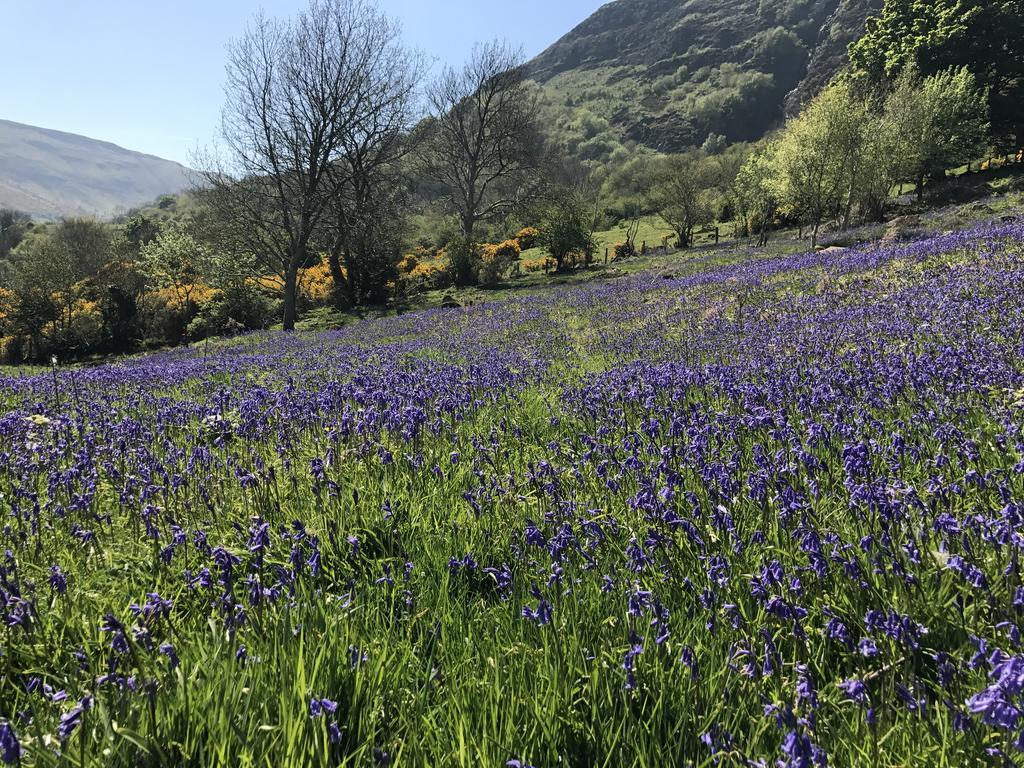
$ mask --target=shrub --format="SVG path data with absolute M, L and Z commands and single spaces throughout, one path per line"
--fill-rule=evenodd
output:
M 539 257 L 541 258 L 530 259 L 523 262 L 523 269 L 528 272 L 532 273 L 537 272 L 547 272 L 557 268 L 557 263 L 552 257 Z
M 163 288 L 144 294 L 139 302 L 138 309 L 141 317 L 144 337 L 149 345 L 177 344 L 185 337 L 189 325 L 204 305 L 214 299 L 217 294 L 215 290 L 204 284 L 190 284 Z
M 307 307 L 324 305 L 330 302 L 333 295 L 335 286 L 328 262 L 325 258 L 319 263 L 304 270 L 300 276 L 299 295 L 300 306 Z M 345 270 L 342 266 L 342 273 L 345 274 Z
M 397 263 L 397 268 L 400 274 L 408 275 L 419 265 L 419 259 L 415 253 L 411 253 L 406 255 Z
M 17 299 L 16 295 L 12 292 L 6 289 L 0 287 L 0 330 L 4 329 L 9 323 L 9 318 L 12 312 L 15 310 Z
M 76 355 L 86 354 L 96 349 L 102 341 L 104 323 L 101 308 L 98 302 L 79 299 L 72 304 L 69 321 L 62 327 L 62 332 L 55 341 L 55 346 L 59 349 L 67 350 Z
M 637 252 L 635 246 L 632 242 L 627 242 L 625 243 L 617 243 L 614 247 L 614 253 L 615 259 L 624 259 L 633 257 L 637 255 Z
M 445 288 L 451 286 L 451 276 L 447 264 L 441 260 L 432 262 L 423 262 L 416 265 L 409 274 L 403 277 L 402 282 L 405 289 L 411 291 L 420 291 Z
M 279 301 L 267 297 L 265 293 L 252 284 L 241 283 L 221 290 L 214 299 L 203 306 L 199 313 L 188 325 L 188 334 L 191 339 L 197 340 L 213 336 L 230 335 L 245 331 L 266 329 L 274 322 L 279 313 Z
M 480 264 L 478 274 L 479 282 L 485 285 L 492 285 L 496 283 L 505 275 L 512 264 L 520 258 L 521 251 L 519 243 L 515 240 L 507 240 L 499 244 L 487 244 L 479 247 L 479 260 Z
M 452 279 L 455 284 L 460 286 L 471 285 L 477 281 L 479 262 L 477 250 L 464 235 L 452 236 L 442 252 L 445 256 Z
M 515 238 L 522 252 L 523 251 L 537 247 L 541 232 L 536 227 L 525 227 L 518 232 Z
M 325 258 L 304 268 L 299 276 L 297 295 L 298 307 L 305 309 L 317 306 L 322 306 L 330 302 L 334 291 L 334 281 L 330 271 L 329 263 Z M 264 275 L 254 279 L 253 283 L 257 287 L 274 294 L 283 296 L 284 288 L 284 280 L 278 275 Z M 343 265 L 341 269 L 343 276 L 347 277 L 347 271 Z
M 4 364 L 17 364 L 26 360 L 28 355 L 27 343 L 24 337 L 16 335 L 7 335 L 0 338 L 0 361 Z

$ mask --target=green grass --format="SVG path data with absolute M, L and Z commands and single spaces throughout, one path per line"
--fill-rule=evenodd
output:
M 766 543 L 730 551 L 731 582 L 715 588 L 703 553 L 680 533 L 646 573 L 629 571 L 625 550 L 632 534 L 643 540 L 653 522 L 629 502 L 655 477 L 627 471 L 614 491 L 597 470 L 605 456 L 585 457 L 596 423 L 565 404 L 563 390 L 618 362 L 599 336 L 635 333 L 698 345 L 710 316 L 736 328 L 736 351 L 743 347 L 740 297 L 768 313 L 794 297 L 822 295 L 821 275 L 813 271 L 782 274 L 750 296 L 725 283 L 677 294 L 654 291 L 639 296 L 649 312 L 569 295 L 518 322 L 489 327 L 487 313 L 456 313 L 432 326 L 366 323 L 343 351 L 315 336 L 223 342 L 214 355 L 272 354 L 168 387 L 98 388 L 83 430 L 104 440 L 85 443 L 70 423 L 53 428 L 33 490 L 67 513 L 12 517 L 0 540 L 17 552 L 17 579 L 32 584 L 38 613 L 29 630 L 3 627 L 0 716 L 24 710 L 31 724 L 16 723 L 32 766 L 369 766 L 383 749 L 397 766 L 501 766 L 514 757 L 540 766 L 714 766 L 699 737 L 714 724 L 742 737 L 739 749 L 774 760 L 782 737 L 763 708 L 791 700 L 801 662 L 818 674 L 818 730 L 832 749 L 831 764 L 964 766 L 992 742 L 886 705 L 870 730 L 836 686 L 854 663 L 825 643 L 800 643 L 786 624 L 766 618 L 748 585 L 766 559 L 777 558 L 794 570 L 807 568 L 800 538 L 781 521 L 779 501 L 719 500 L 679 455 L 669 465 L 703 512 L 694 517 L 713 549 L 729 536 L 709 518 L 717 503 L 727 503 L 744 540 L 761 530 Z M 340 412 L 325 408 L 317 421 L 302 423 L 308 404 L 294 389 L 318 397 L 347 379 L 343 362 L 373 355 L 376 342 L 423 341 L 437 349 L 403 351 L 410 366 L 419 354 L 468 354 L 444 345 L 473 327 L 496 347 L 545 351 L 553 368 L 543 377 L 481 401 L 461 422 L 444 413 L 445 430 L 409 441 L 386 431 L 369 443 L 339 433 Z M 950 616 L 984 617 L 992 607 L 983 601 L 954 609 L 960 592 L 951 574 L 926 557 L 919 584 L 903 584 L 854 545 L 874 530 L 867 518 L 851 514 L 843 473 L 843 440 L 814 443 L 809 456 L 824 465 L 808 515 L 851 546 L 843 552 L 865 573 L 863 589 L 825 589 L 808 577 L 806 590 L 852 622 L 882 600 L 951 635 L 928 638 L 940 647 L 968 643 Z M 216 587 L 190 589 L 185 574 L 213 564 L 189 543 L 196 530 L 245 560 L 238 577 L 288 568 L 291 542 L 276 533 L 298 519 L 321 541 L 321 572 L 304 574 L 277 604 L 246 605 L 246 624 L 226 630 Z M 649 406 L 630 399 L 605 422 L 613 466 L 648 451 L 643 425 L 657 408 L 732 421 L 757 408 L 737 397 L 693 386 L 676 398 L 662 392 Z M 570 549 L 561 582 L 550 588 L 551 562 L 523 543 L 525 520 L 538 522 L 552 539 L 567 509 L 551 478 L 531 479 L 542 461 L 552 465 L 575 506 L 611 534 L 588 561 Z M 777 675 L 747 678 L 731 670 L 742 635 L 725 615 L 706 613 L 680 580 L 684 575 L 703 588 L 725 589 L 741 623 L 763 628 L 782 659 Z M 222 389 L 252 394 L 251 418 L 271 413 L 264 439 L 238 436 L 219 444 L 204 437 L 195 413 L 178 421 L 173 404 L 210 403 Z M 701 430 L 679 440 L 747 473 L 757 472 L 755 449 L 786 454 L 804 434 L 776 435 L 774 427 L 751 427 L 733 439 L 722 431 L 700 448 Z M 863 409 L 878 442 L 897 430 L 926 457 L 942 453 L 942 444 L 910 400 Z M 988 401 L 974 393 L 957 404 L 961 427 L 979 444 L 973 462 L 984 470 L 1007 463 Z M 714 251 L 678 253 L 627 262 L 623 269 L 686 274 L 742 258 L 730 245 Z M 95 705 L 65 744 L 55 737 L 56 723 L 71 705 L 25 693 L 23 681 L 34 674 L 74 697 L 95 695 Z M 671 640 L 655 647 L 648 615 L 637 621 L 626 612 L 626 596 L 637 588 L 660 593 L 673 611 Z M 968 258 L 966 253 L 849 276 L 848 281 L 882 281 L 877 295 Z M 883 648 L 894 669 L 874 689 L 880 701 L 896 700 L 895 685 L 921 671 L 894 643 Z M 453 572 L 448 561 L 471 553 L 481 565 L 508 566 L 516 579 L 510 595 L 502 595 L 490 575 Z M 636 691 L 625 690 L 622 665 L 631 628 L 649 638 Z M 520 616 L 534 582 L 552 599 L 553 622 L 540 627 Z M 151 696 L 95 682 L 116 655 L 119 674 L 156 685 Z M 175 602 L 170 617 L 146 621 L 128 610 L 153 591 Z M 109 612 L 129 625 L 130 653 L 114 654 L 100 620 Z M 342 741 L 332 745 L 324 718 L 309 718 L 310 697 L 332 697 Z M 908 465 L 900 481 L 923 487 L 937 471 L 955 477 L 956 460 L 939 470 L 923 458 Z M 273 544 L 261 562 L 249 553 L 249 529 L 255 516 L 271 524 Z M 22 498 L 23 471 L 9 464 L 0 470 L 3 499 Z M 130 631 L 132 625 L 177 648 L 177 668 Z M 62 474 L 73 466 L 98 483 L 87 506 L 74 505 L 85 484 Z M 62 598 L 46 585 L 54 564 L 68 573 L 70 591 Z M 159 541 L 147 537 L 138 495 L 151 499 Z M 683 647 L 698 653 L 702 672 L 696 681 L 679 661 Z M 980 488 L 959 501 L 958 516 L 991 500 Z M 165 563 L 159 555 L 181 524 L 188 538 Z M 310 461 L 328 457 L 325 483 L 310 482 Z M 213 463 L 183 470 L 193 450 L 209 451 Z M 254 470 L 260 482 L 243 489 L 233 470 Z M 464 495 L 482 490 L 483 514 L 475 514 Z M 459 295 L 514 299 L 511 289 Z M 70 535 L 77 526 L 97 533 L 88 544 Z M 796 465 L 784 477 L 794 484 L 808 480 Z M 599 576 L 613 573 L 616 591 L 606 594 Z M 123 476 L 146 476 L 125 492 Z M 798 426 L 803 417 L 795 404 L 786 414 Z M 545 290 L 540 277 L 525 290 Z M 328 323 L 322 312 L 304 321 Z M 772 253 L 800 245 L 784 241 Z M 73 652 L 84 649 L 88 667 Z

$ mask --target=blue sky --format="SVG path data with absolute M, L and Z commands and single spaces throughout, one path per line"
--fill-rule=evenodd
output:
M 243 30 L 250 17 L 261 7 L 270 15 L 288 16 L 305 5 L 304 0 L 170 0 L 0 0 L 0 25 L 3 29 L 3 43 L 0 47 L 0 118 L 84 135 L 186 163 L 195 147 L 208 144 L 215 136 L 223 95 L 225 44 Z M 500 3 L 487 0 L 379 0 L 380 8 L 403 23 L 406 41 L 441 63 L 461 63 L 475 42 L 501 37 L 523 47 L 528 56 L 538 53 L 598 8 L 604 0 L 518 0 Z

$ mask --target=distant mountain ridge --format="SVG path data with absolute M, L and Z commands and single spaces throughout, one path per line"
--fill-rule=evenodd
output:
M 723 135 L 728 142 L 758 139 L 822 87 L 847 64 L 847 46 L 862 35 L 867 17 L 882 8 L 882 0 L 614 0 L 601 8 L 528 64 L 531 76 L 544 87 L 550 121 L 557 121 L 565 108 L 577 115 L 561 121 L 560 132 L 583 159 L 601 160 L 616 143 L 634 142 L 661 151 L 677 151 L 702 144 L 709 134 Z M 572 124 L 584 120 L 582 131 Z
M 180 192 L 191 184 L 191 172 L 180 164 L 153 156 L 125 149 L 114 144 L 60 131 L 31 126 L 0 119 L 0 207 L 14 208 L 40 218 L 56 218 L 70 216 L 91 216 L 106 218 L 151 201 L 162 195 Z

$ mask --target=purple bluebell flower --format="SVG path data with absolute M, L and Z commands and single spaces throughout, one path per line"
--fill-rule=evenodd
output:
M 5 721 L 0 724 L 0 761 L 6 764 L 15 764 L 19 762 L 22 754 L 22 750 L 16 733 L 11 725 Z

